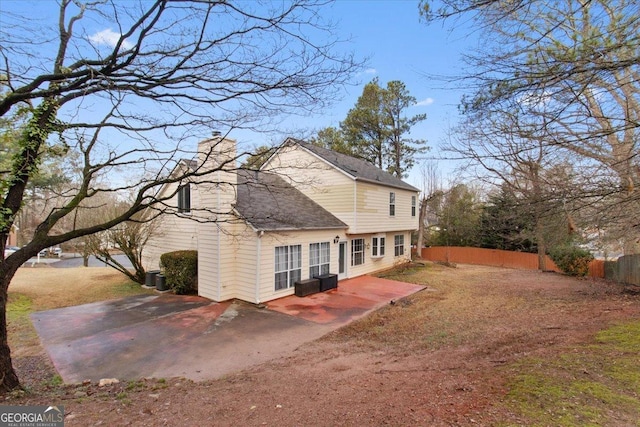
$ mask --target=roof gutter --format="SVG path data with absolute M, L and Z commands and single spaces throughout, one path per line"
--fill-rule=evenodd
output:
M 287 231 L 285 232 L 299 231 L 332 230 L 348 229 L 349 227 L 346 225 L 342 226 L 320 227 L 314 227 L 310 228 L 304 227 L 298 227 L 276 228 L 271 228 L 257 229 L 252 226 L 255 231 L 268 232 L 274 232 Z
M 419 192 L 420 190 L 408 184 L 405 186 L 396 185 L 375 180 L 359 177 L 355 177 L 356 181 L 358 181 L 375 184 L 381 186 L 392 188 L 399 189 L 407 191 Z

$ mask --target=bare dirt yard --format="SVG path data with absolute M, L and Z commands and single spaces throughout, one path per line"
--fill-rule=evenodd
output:
M 20 342 L 14 342 L 14 362 L 28 392 L 7 396 L 8 404 L 64 405 L 67 426 L 118 425 L 154 426 L 261 425 L 293 426 L 388 425 L 462 426 L 491 425 L 587 425 L 640 426 L 640 296 L 629 287 L 597 280 L 575 279 L 552 273 L 460 265 L 453 268 L 430 264 L 422 267 L 406 269 L 385 277 L 427 285 L 425 290 L 405 299 L 396 301 L 366 317 L 296 350 L 288 356 L 216 380 L 198 383 L 176 378 L 138 380 L 102 387 L 94 384 L 60 385 L 44 352 L 31 342 L 28 352 L 20 349 Z M 17 287 L 11 291 L 26 294 L 30 291 Z

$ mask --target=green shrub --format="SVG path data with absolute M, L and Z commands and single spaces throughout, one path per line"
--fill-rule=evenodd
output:
M 181 250 L 163 254 L 160 259 L 163 272 L 166 278 L 167 285 L 177 294 L 186 294 L 197 293 L 197 270 L 198 260 L 197 251 L 193 250 Z
M 573 276 L 580 277 L 587 276 L 589 269 L 589 264 L 594 258 L 592 254 L 587 250 L 571 245 L 566 245 L 553 248 L 548 255 L 564 273 Z

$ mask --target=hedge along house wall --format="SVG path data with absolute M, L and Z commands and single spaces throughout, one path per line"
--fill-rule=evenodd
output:
M 197 274 L 198 268 L 198 255 L 197 251 L 191 250 L 183 250 L 165 253 L 161 257 L 162 272 L 166 277 L 167 285 L 177 294 L 184 294 L 197 293 L 198 287 L 198 278 Z
M 432 261 L 492 266 L 522 269 L 538 270 L 538 258 L 537 254 L 491 249 L 467 247 L 429 247 L 422 249 L 422 258 Z M 599 260 L 593 260 L 589 267 L 589 277 L 593 277 L 604 278 L 604 262 Z M 560 268 L 547 256 L 546 262 L 547 270 L 558 272 L 562 272 Z

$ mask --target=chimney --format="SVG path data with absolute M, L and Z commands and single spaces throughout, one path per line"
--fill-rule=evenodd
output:
M 200 172 L 206 174 L 197 179 L 200 181 L 199 187 L 203 190 L 200 195 L 207 208 L 212 209 L 218 214 L 229 213 L 235 201 L 236 188 L 237 182 L 237 162 L 236 141 L 219 135 L 203 141 L 198 144 L 198 164 Z
M 235 296 L 232 285 L 235 284 L 235 268 L 223 270 L 223 266 L 234 265 L 231 260 L 235 255 L 235 251 L 225 250 L 233 245 L 230 241 L 235 232 L 233 221 L 234 217 L 232 210 L 236 200 L 237 170 L 237 162 L 236 141 L 222 136 L 220 132 L 213 132 L 212 137 L 198 143 L 198 166 L 204 175 L 198 178 L 198 204 L 203 210 L 201 214 L 201 221 L 197 224 L 198 236 L 198 252 L 201 260 L 198 264 L 199 295 L 218 301 L 229 299 Z
M 222 136 L 220 131 L 212 131 L 212 137 L 206 140 L 202 141 L 198 144 L 198 164 L 206 168 L 215 169 L 221 168 L 228 171 L 235 171 L 236 167 L 236 158 L 237 154 L 236 147 L 236 141 L 232 139 Z

